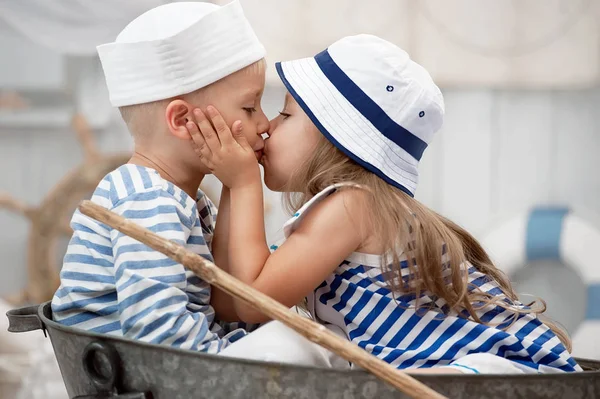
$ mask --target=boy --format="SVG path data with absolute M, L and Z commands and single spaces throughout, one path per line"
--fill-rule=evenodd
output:
M 226 245 L 226 239 L 219 244 L 219 233 L 214 231 L 216 209 L 198 188 L 207 170 L 194 151 L 185 123 L 194 120 L 192 110 L 197 107 L 205 109 L 210 105 L 217 107 L 228 124 L 240 120 L 245 136 L 259 156 L 264 143 L 260 135 L 268 130 L 268 121 L 259 106 L 264 86 L 264 49 L 245 18 L 240 4 L 236 1 L 222 7 L 207 3 L 181 2 L 164 5 L 148 11 L 133 21 L 120 33 L 115 42 L 98 46 L 112 105 L 118 107 L 134 139 L 134 153 L 129 163 L 108 174 L 99 184 L 92 197 L 93 201 L 211 260 L 211 245 Z M 226 334 L 214 319 L 214 310 L 210 304 L 211 287 L 181 265 L 113 229 L 75 212 L 71 222 L 74 232 L 64 259 L 60 286 L 52 301 L 53 319 L 65 325 L 160 344 L 215 353 L 246 334 L 241 328 Z

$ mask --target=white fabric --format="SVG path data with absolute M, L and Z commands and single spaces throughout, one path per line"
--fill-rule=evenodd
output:
M 465 374 L 501 374 L 505 375 L 518 374 L 524 374 L 530 371 L 521 369 L 522 366 L 505 358 L 487 353 L 473 353 L 458 359 L 448 366 L 442 366 L 442 368 L 449 368 L 460 371 Z
M 272 321 L 262 326 L 245 337 L 232 344 L 219 353 L 219 355 L 234 358 L 308 366 L 329 368 L 346 369 L 350 368 L 349 362 L 324 348 L 310 341 L 278 321 Z
M 600 28 L 599 20 L 600 2 L 593 0 L 528 0 L 524 1 L 506 0 L 483 1 L 479 0 L 424 0 L 410 3 L 413 7 L 410 35 L 412 49 L 418 50 L 418 62 L 425 66 L 441 86 L 457 88 L 498 88 L 509 90 L 517 88 L 521 90 L 542 89 L 549 90 L 597 87 L 600 80 Z
M 423 141 L 428 144 L 442 125 L 444 113 L 444 103 L 442 94 L 429 75 L 422 67 L 410 60 L 407 53 L 395 45 L 375 36 L 362 34 L 343 38 L 326 49 L 335 63 L 348 77 L 396 123 Z M 282 77 L 297 94 L 332 137 L 356 157 L 380 170 L 385 176 L 401 185 L 414 195 L 418 182 L 418 160 L 383 134 L 357 109 L 341 93 L 321 69 L 314 58 L 306 58 L 281 63 Z
M 143 14 L 130 23 L 118 36 L 115 42 L 102 45 L 97 48 L 103 67 L 112 105 L 116 107 L 150 102 L 189 93 L 206 86 L 263 58 L 266 52 L 246 18 L 238 0 L 222 7 L 207 3 L 193 2 L 178 2 L 157 7 Z
M 564 88 L 596 86 L 599 80 L 600 26 L 597 22 L 600 2 L 588 0 L 530 0 L 522 2 L 503 0 L 484 2 L 477 0 L 431 0 L 416 2 L 392 0 L 379 0 L 373 3 L 359 0 L 241 0 L 247 15 L 273 60 L 292 59 L 319 51 L 340 37 L 358 32 L 369 32 L 396 42 L 415 56 L 417 61 L 428 69 L 438 83 L 446 86 L 495 87 Z M 167 0 L 67 0 L 0 0 L 0 17 L 33 41 L 64 53 L 84 55 L 95 54 L 95 45 L 113 40 L 121 29 L 136 16 L 151 8 L 171 1 Z M 266 73 L 271 83 L 278 81 L 274 68 L 269 68 Z M 229 0 L 212 0 L 223 5 Z M 519 40 L 514 40 L 514 32 L 519 34 Z M 265 12 L 270 14 L 265 24 Z
M 452 88 L 478 88 L 486 90 L 490 88 L 564 89 L 596 87 L 600 79 L 600 27 L 598 23 L 600 2 L 591 0 L 528 0 L 524 1 L 506 0 L 420 0 L 416 1 L 382 0 L 373 1 L 355 0 L 241 0 L 250 20 L 267 49 L 269 58 L 274 61 L 299 58 L 320 51 L 338 38 L 359 32 L 368 32 L 392 41 L 408 51 L 418 63 L 424 66 L 440 86 Z M 267 69 L 267 77 L 272 82 L 278 80 L 274 69 Z M 263 23 L 265 10 L 269 10 L 269 23 Z

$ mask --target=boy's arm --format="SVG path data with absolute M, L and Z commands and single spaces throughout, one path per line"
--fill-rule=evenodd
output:
M 207 297 L 210 291 L 208 284 L 202 289 L 202 281 L 197 277 L 185 271 L 184 266 L 174 261 L 162 254 L 115 230 L 111 230 L 117 297 L 119 320 L 123 336 L 151 343 L 173 345 L 183 348 L 202 351 L 217 352 L 219 344 L 218 336 L 210 331 L 210 315 L 201 310 L 204 306 L 203 299 Z M 164 191 L 157 190 L 132 195 L 114 207 L 113 211 L 167 239 L 182 245 L 187 243 L 193 223 L 176 199 Z M 187 290 L 188 285 L 198 286 L 197 290 Z

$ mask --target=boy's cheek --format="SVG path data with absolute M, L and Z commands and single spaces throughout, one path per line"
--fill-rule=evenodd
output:
M 255 143 L 258 138 L 255 127 L 252 126 L 252 124 L 242 121 L 242 132 L 243 132 L 246 139 L 249 143 L 251 146 Z
M 230 104 L 224 103 L 221 101 L 213 101 L 211 105 L 215 107 L 223 118 L 227 125 L 231 127 L 236 120 L 240 119 L 240 115 L 236 111 Z M 244 110 L 239 110 L 242 111 Z
M 232 127 L 233 123 L 239 120 L 242 122 L 242 127 L 244 132 L 248 130 L 251 126 L 245 111 L 241 108 L 239 112 L 231 112 L 226 115 L 222 114 L 227 124 L 230 128 Z

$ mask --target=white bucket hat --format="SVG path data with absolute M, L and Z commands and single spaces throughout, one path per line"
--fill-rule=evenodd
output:
M 157 101 L 193 92 L 264 58 L 265 50 L 245 16 L 240 3 L 236 0 L 222 7 L 204 2 L 176 2 L 157 7 L 146 12 L 127 25 L 114 42 L 98 46 L 97 50 L 103 67 L 112 105 L 116 107 Z
M 423 152 L 435 133 L 442 126 L 444 111 L 443 96 L 426 70 L 411 60 L 407 53 L 395 45 L 375 36 L 363 34 L 342 38 L 314 57 L 276 63 L 277 72 L 288 90 L 325 137 L 349 157 L 390 184 L 413 196 L 418 182 L 418 164 Z

